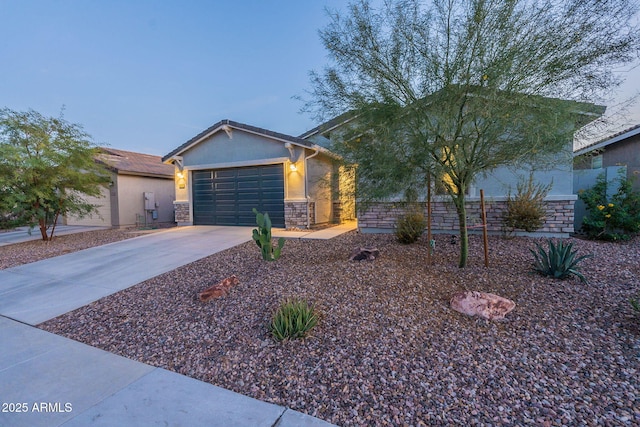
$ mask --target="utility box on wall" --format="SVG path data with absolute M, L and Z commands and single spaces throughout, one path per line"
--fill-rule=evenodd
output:
M 144 209 L 147 211 L 151 211 L 156 209 L 154 193 L 152 192 L 145 192 L 143 193 L 144 197 Z

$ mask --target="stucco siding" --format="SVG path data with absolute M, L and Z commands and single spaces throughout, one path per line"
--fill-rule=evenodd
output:
M 623 166 L 627 166 L 627 178 L 632 180 L 634 189 L 640 191 L 640 134 L 636 136 L 609 146 L 604 149 L 602 167 Z
M 483 189 L 486 197 L 502 197 L 515 193 L 518 183 L 528 181 L 532 172 L 534 182 L 543 185 L 552 184 L 548 196 L 563 196 L 573 194 L 573 159 L 571 146 L 567 145 L 565 150 L 546 160 L 542 158 L 538 163 L 530 160 L 531 166 L 513 167 L 501 167 L 485 174 L 479 174 L 473 186 L 476 192 L 471 194 L 479 197 L 479 190 Z
M 514 171 L 507 168 L 499 168 L 492 172 L 481 176 L 473 183 L 474 195 L 479 195 L 479 190 L 483 189 L 486 197 L 500 197 L 515 193 L 518 183 L 528 181 L 529 177 L 529 171 L 523 170 Z M 569 195 L 573 193 L 572 186 L 573 173 L 571 168 L 565 164 L 552 170 L 540 171 L 533 172 L 533 182 L 543 185 L 551 184 L 549 196 Z
M 111 205 L 110 188 L 101 188 L 102 197 L 85 196 L 84 200 L 89 203 L 97 206 L 97 212 L 89 215 L 83 218 L 73 217 L 74 216 L 68 217 L 66 221 L 67 225 L 90 226 L 111 226 Z
M 165 223 L 174 222 L 174 182 L 170 179 L 155 178 L 130 175 L 119 175 L 117 181 L 119 198 L 118 209 L 118 222 L 112 225 L 122 227 L 136 225 L 137 215 L 142 215 L 143 223 L 145 213 L 149 224 L 154 222 Z M 150 213 L 145 212 L 143 193 L 150 192 L 154 193 L 155 201 L 157 205 L 158 219 L 153 221 Z
M 231 138 L 224 132 L 219 132 L 202 141 L 182 154 L 185 168 L 219 168 L 226 164 L 234 166 L 241 162 L 260 162 L 266 159 L 289 158 L 289 151 L 285 148 L 283 143 L 236 129 L 233 129 Z

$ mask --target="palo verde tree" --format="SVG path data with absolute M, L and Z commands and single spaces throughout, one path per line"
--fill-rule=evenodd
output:
M 329 12 L 332 21 L 319 33 L 332 63 L 324 70 L 311 73 L 311 97 L 304 108 L 321 120 L 347 112 L 352 120 L 341 131 L 332 133 L 333 148 L 347 160 L 358 165 L 358 198 L 363 202 L 383 200 L 409 189 L 424 189 L 430 177 L 450 195 L 457 211 L 460 231 L 460 267 L 466 266 L 468 246 L 466 222 L 465 195 L 476 177 L 499 167 L 519 165 L 535 159 L 535 165 L 548 164 L 561 155 L 570 155 L 573 134 L 576 128 L 598 117 L 604 111 L 592 104 L 621 82 L 613 71 L 615 67 L 636 61 L 640 31 L 631 24 L 638 5 L 632 0 L 423 0 L 385 1 L 377 10 L 365 0 L 350 5 L 347 13 Z
M 88 136 L 79 125 L 69 123 L 61 116 L 57 118 L 45 117 L 36 111 L 18 112 L 5 108 L 0 111 L 0 215 L 11 219 L 16 223 L 27 224 L 32 227 L 38 226 L 43 240 L 51 240 L 55 230 L 55 224 L 60 216 L 70 214 L 81 216 L 94 212 L 96 207 L 86 202 L 83 196 L 101 196 L 101 187 L 110 181 L 105 167 L 95 161 L 98 148 L 93 145 Z

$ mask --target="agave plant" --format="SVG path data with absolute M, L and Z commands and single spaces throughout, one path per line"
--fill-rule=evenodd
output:
M 269 328 L 273 336 L 276 341 L 282 341 L 290 339 L 304 338 L 313 327 L 317 324 L 318 318 L 314 306 L 304 300 L 296 299 L 286 299 L 279 307 L 274 314 Z
M 530 249 L 535 258 L 533 269 L 541 274 L 559 279 L 564 279 L 573 275 L 579 278 L 583 283 L 587 283 L 586 278 L 579 271 L 578 264 L 585 259 L 594 256 L 591 254 L 576 257 L 577 250 L 573 250 L 573 243 L 564 244 L 561 240 L 556 245 L 550 238 L 548 241 L 548 252 L 538 243 L 536 243 L 537 251 Z

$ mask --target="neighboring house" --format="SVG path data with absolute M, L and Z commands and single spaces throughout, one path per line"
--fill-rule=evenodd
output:
M 588 170 L 588 169 L 604 171 L 607 167 L 622 166 L 626 166 L 626 177 L 634 182 L 634 188 L 640 191 L 640 124 L 613 135 L 605 139 L 579 149 L 574 152 L 574 170 Z
M 574 152 L 574 193 L 576 194 L 593 186 L 601 174 L 609 182 L 615 181 L 621 177 L 625 177 L 633 182 L 633 187 L 636 191 L 640 191 L 640 124 L 579 149 Z M 582 200 L 577 201 L 575 211 L 575 229 L 580 230 L 582 223 L 582 219 L 586 214 L 586 208 Z M 618 186 L 607 185 L 607 194 L 614 194 L 617 190 Z
M 324 147 L 303 139 L 228 120 L 222 120 L 197 135 L 163 157 L 162 162 L 175 166 L 175 221 L 180 225 L 232 225 L 255 226 L 254 207 L 262 212 L 268 212 L 274 227 L 299 228 L 309 228 L 318 224 L 338 222 L 353 216 L 349 201 L 341 197 L 340 186 L 346 185 L 347 174 L 342 173 L 337 163 L 337 157 Z
M 83 225 L 120 227 L 154 225 L 161 223 L 174 223 L 173 201 L 175 197 L 174 184 L 174 171 L 172 167 L 161 162 L 161 157 L 152 155 L 108 148 L 101 148 L 101 153 L 96 160 L 106 165 L 111 175 L 111 181 L 108 187 L 102 189 L 102 197 L 87 197 L 88 202 L 98 206 L 98 213 L 82 218 L 68 217 L 65 222 L 69 225 Z
M 502 167 L 488 173 L 479 175 L 470 189 L 466 199 L 467 203 L 468 226 L 471 232 L 481 230 L 480 189 L 484 192 L 488 231 L 495 233 L 504 233 L 503 216 L 506 211 L 506 204 L 509 194 L 515 194 L 517 183 L 528 180 L 532 175 L 534 182 L 544 185 L 551 184 L 551 188 L 545 200 L 546 210 L 546 219 L 544 225 L 537 233 L 552 236 L 565 237 L 574 231 L 574 204 L 577 198 L 573 191 L 572 141 L 567 141 L 564 151 L 556 156 L 559 160 L 551 170 L 533 167 L 533 169 L 517 169 L 513 167 Z M 384 233 L 393 232 L 398 218 L 406 213 L 400 196 L 384 202 L 374 203 L 365 211 L 357 211 L 358 226 L 361 232 Z M 456 210 L 449 196 L 436 194 L 432 199 L 432 228 L 434 232 L 452 232 L 459 229 Z M 339 133 L 342 126 L 348 126 L 354 116 L 349 114 L 344 114 L 300 136 L 329 147 L 332 134 Z M 579 127 L 596 119 L 604 113 L 604 107 L 581 103 L 585 107 L 580 112 Z M 421 205 L 426 216 L 426 202 Z

